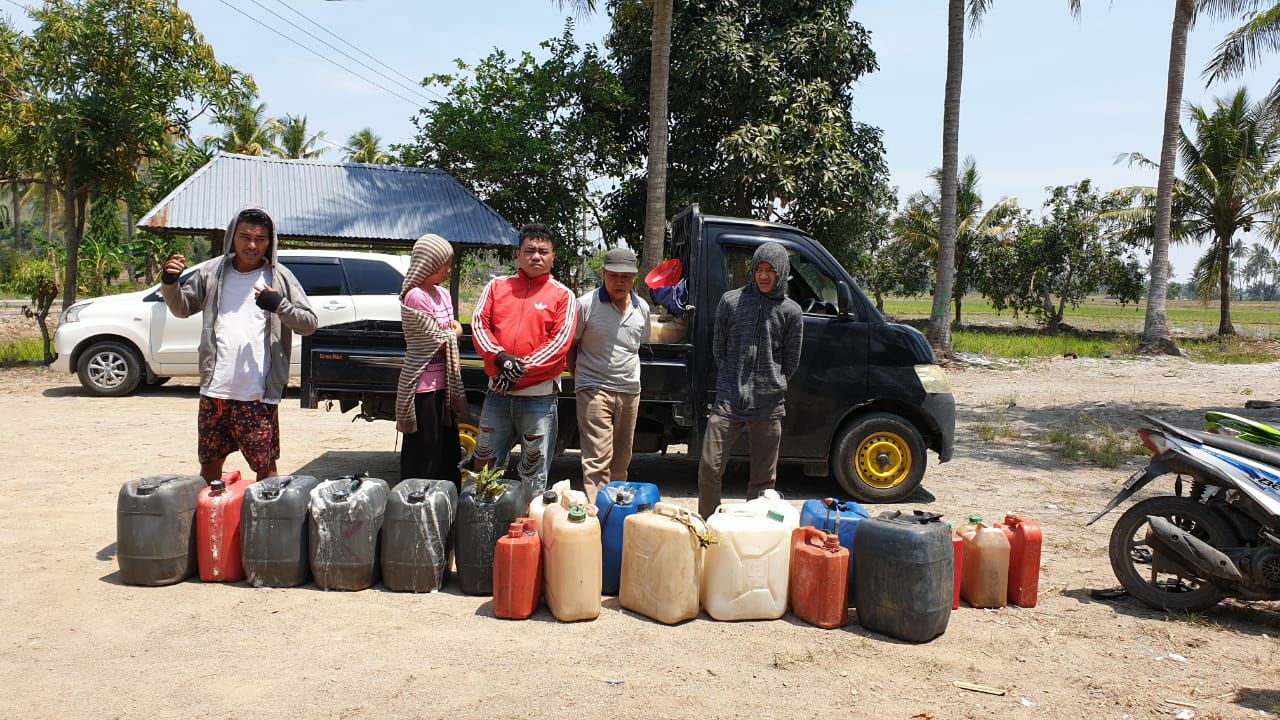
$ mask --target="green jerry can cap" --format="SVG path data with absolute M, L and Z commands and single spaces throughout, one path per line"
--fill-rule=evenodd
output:
M 587 514 L 585 508 L 580 505 L 575 505 L 569 510 L 568 517 L 569 521 L 577 523 L 580 523 L 585 521 Z
M 981 516 L 973 515 L 969 515 L 968 519 L 970 523 L 980 523 L 983 521 Z
M 766 517 L 771 520 L 778 522 L 783 522 L 784 518 L 782 514 L 776 511 L 771 510 L 767 512 Z

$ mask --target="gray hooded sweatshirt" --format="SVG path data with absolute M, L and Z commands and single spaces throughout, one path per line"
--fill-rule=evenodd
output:
M 735 419 L 758 420 L 785 416 L 785 399 L 788 379 L 798 367 L 801 352 L 803 331 L 803 313 L 798 304 L 784 295 L 790 266 L 786 251 L 781 244 L 770 242 L 762 245 L 755 251 L 751 265 L 753 279 L 746 286 L 724 293 L 718 305 L 714 329 L 713 353 L 718 368 L 716 412 Z M 754 282 L 754 272 L 761 261 L 770 263 L 777 273 L 778 281 L 767 296 L 760 293 Z
M 289 270 L 277 261 L 278 238 L 275 231 L 276 223 L 272 217 L 272 234 L 270 248 L 267 255 L 270 285 L 281 294 L 282 300 L 275 313 L 268 313 L 268 328 L 265 337 L 268 365 L 263 400 L 277 401 L 281 398 L 288 379 L 293 331 L 305 336 L 312 334 L 317 329 L 317 318 L 301 286 Z M 225 268 L 233 262 L 235 233 L 239 214 L 248 209 L 266 210 L 256 206 L 247 206 L 236 213 L 227 229 L 223 257 L 205 265 L 182 283 L 161 283 L 161 294 L 169 310 L 177 317 L 184 318 L 203 310 L 202 327 L 198 358 L 198 364 L 202 389 L 207 388 L 212 379 L 216 358 L 215 325 L 219 310 L 219 299 Z

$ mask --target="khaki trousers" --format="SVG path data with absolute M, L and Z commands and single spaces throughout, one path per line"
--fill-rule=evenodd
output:
M 739 420 L 711 412 L 703 439 L 698 477 L 699 495 L 698 513 L 706 520 L 721 503 L 723 473 L 732 448 L 744 430 L 748 433 L 750 459 L 750 473 L 746 496 L 748 500 L 758 497 L 761 491 L 774 488 L 781 435 L 781 418 L 752 421 Z
M 621 482 L 627 479 L 634 441 L 634 434 L 639 405 L 640 394 L 617 393 L 595 388 L 576 392 L 576 410 L 579 429 L 584 490 L 592 504 L 601 487 L 610 482 Z

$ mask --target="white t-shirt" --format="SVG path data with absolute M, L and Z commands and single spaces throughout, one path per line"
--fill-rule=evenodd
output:
M 255 288 L 271 283 L 267 265 L 246 273 L 240 273 L 229 262 L 224 270 L 217 317 L 213 326 L 216 351 L 213 376 L 208 386 L 202 389 L 202 394 L 212 398 L 246 401 L 260 400 L 274 404 L 280 400 L 264 400 L 265 380 L 268 370 L 267 337 L 269 313 L 256 305 Z

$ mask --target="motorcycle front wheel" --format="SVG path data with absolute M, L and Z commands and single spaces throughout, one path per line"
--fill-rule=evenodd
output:
M 1199 612 L 1216 605 L 1222 596 L 1220 589 L 1197 571 L 1176 570 L 1176 563 L 1161 563 L 1149 539 L 1148 516 L 1162 517 L 1181 529 L 1215 547 L 1226 547 L 1233 544 L 1233 533 L 1229 526 L 1204 505 L 1186 498 L 1171 496 L 1160 496 L 1139 502 L 1124 513 L 1115 524 L 1110 538 L 1109 557 L 1115 575 L 1128 593 L 1150 607 L 1168 611 Z

